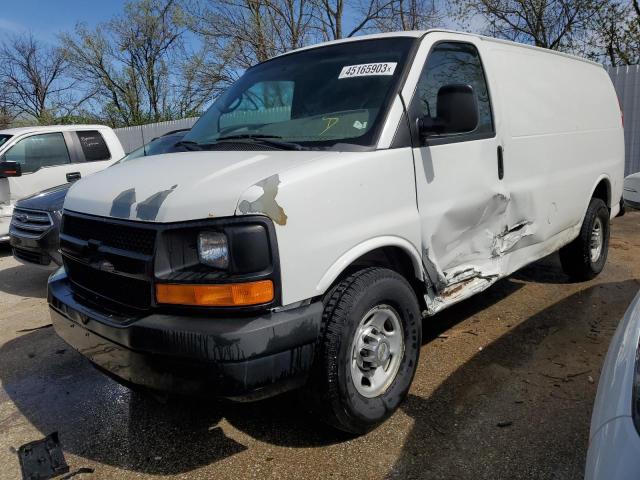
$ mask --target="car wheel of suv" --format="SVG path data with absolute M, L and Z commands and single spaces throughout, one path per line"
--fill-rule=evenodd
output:
M 593 198 L 588 207 L 579 236 L 572 242 L 560 250 L 560 259 L 564 271 L 571 279 L 582 281 L 592 279 L 602 271 L 606 262 L 608 251 L 610 229 L 609 216 L 609 210 L 601 199 Z
M 323 317 L 323 329 L 319 344 L 318 355 L 309 387 L 315 409 L 326 422 L 341 430 L 355 434 L 362 434 L 372 429 L 388 418 L 398 407 L 406 396 L 416 370 L 421 342 L 421 318 L 419 305 L 414 291 L 406 279 L 392 270 L 381 268 L 366 268 L 350 275 L 333 288 L 326 299 Z

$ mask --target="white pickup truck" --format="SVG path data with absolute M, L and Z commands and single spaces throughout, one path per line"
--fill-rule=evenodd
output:
M 74 181 L 89 174 L 103 169 L 123 156 L 124 152 L 119 140 L 111 128 L 99 125 L 54 125 L 17 128 L 0 130 L 0 242 L 9 240 L 9 228 L 15 202 L 20 199 L 46 189 Z
M 317 415 L 340 429 L 359 434 L 371 429 L 392 414 L 407 394 L 418 364 L 423 319 L 490 286 L 497 280 L 559 249 L 565 272 L 577 280 L 597 276 L 606 262 L 610 221 L 619 211 L 623 174 L 623 126 L 617 99 L 606 71 L 600 65 L 569 55 L 469 34 L 435 30 L 424 32 L 401 32 L 343 40 L 300 49 L 252 67 L 215 102 L 180 143 L 184 151 L 115 166 L 74 184 L 66 197 L 60 238 L 64 267 L 50 278 L 48 295 L 55 332 L 103 370 L 124 383 L 152 389 L 255 399 L 303 386 Z

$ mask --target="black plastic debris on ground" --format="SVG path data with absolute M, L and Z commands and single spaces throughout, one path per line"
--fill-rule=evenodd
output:
M 18 450 L 18 455 L 22 473 L 23 480 L 47 480 L 69 472 L 69 467 L 66 462 L 60 444 L 58 436 L 58 432 L 54 432 L 43 439 L 31 442 L 21 446 Z

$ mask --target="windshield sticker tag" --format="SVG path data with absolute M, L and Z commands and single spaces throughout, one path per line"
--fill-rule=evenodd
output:
M 373 76 L 384 75 L 388 76 L 393 75 L 397 64 L 396 62 L 384 62 L 382 63 L 371 63 L 347 66 L 343 67 L 339 75 L 339 79 L 367 76 Z
M 365 129 L 367 125 L 367 122 L 361 122 L 358 120 L 356 120 L 353 125 L 353 127 L 359 130 Z

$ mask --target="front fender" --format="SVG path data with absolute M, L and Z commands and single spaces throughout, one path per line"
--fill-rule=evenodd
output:
M 424 276 L 421 257 L 414 245 L 406 239 L 396 236 L 383 236 L 367 240 L 357 245 L 346 252 L 332 265 L 327 270 L 320 280 L 316 287 L 316 294 L 323 295 L 344 270 L 356 260 L 366 254 L 379 248 L 388 247 L 397 247 L 409 255 L 412 261 L 416 278 L 423 280 Z

